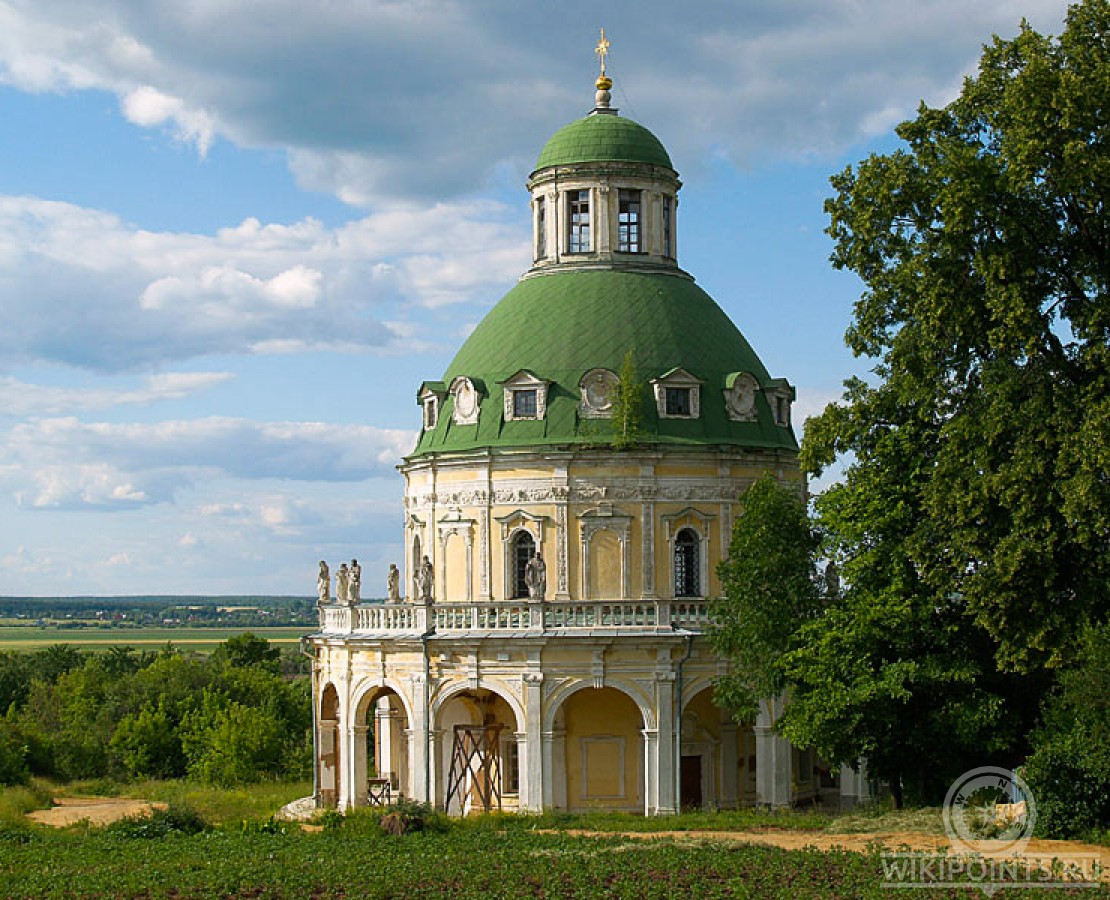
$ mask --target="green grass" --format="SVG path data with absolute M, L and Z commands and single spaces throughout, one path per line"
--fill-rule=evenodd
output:
M 647 841 L 611 836 L 587 837 L 531 831 L 518 822 L 501 828 L 454 824 L 442 831 L 391 837 L 369 828 L 348 829 L 345 823 L 324 832 L 216 830 L 190 836 L 136 837 L 99 828 L 49 832 L 39 829 L 0 833 L 0 880 L 6 897 L 246 897 L 331 897 L 410 898 L 418 897 L 715 898 L 889 898 L 893 892 L 881 887 L 882 869 L 878 854 L 782 850 L 766 847 L 709 842 Z M 966 889 L 896 891 L 899 897 L 964 899 L 972 895 Z M 1104 898 L 1110 891 L 1053 890 L 1053 897 Z M 1007 898 L 1044 898 L 1043 889 L 1002 894 Z
M 228 638 L 249 632 L 278 645 L 294 645 L 311 629 L 307 626 L 251 627 L 131 627 L 109 628 L 104 627 L 70 628 L 24 625 L 0 627 L 0 650 L 33 650 L 59 643 L 70 644 L 82 650 L 103 650 L 110 646 L 131 646 L 139 650 L 155 649 L 169 642 L 183 649 L 210 651 Z
M 56 796 L 119 796 L 153 801 L 187 807 L 196 811 L 206 820 L 216 825 L 236 825 L 242 822 L 269 818 L 287 803 L 312 794 L 312 781 L 282 782 L 263 782 L 236 788 L 223 788 L 200 784 L 182 779 L 162 780 L 151 779 L 126 783 L 103 780 L 74 782 L 53 787 Z M 1 798 L 6 791 L 0 791 Z

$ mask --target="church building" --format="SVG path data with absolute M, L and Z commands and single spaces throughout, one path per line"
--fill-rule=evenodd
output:
M 771 376 L 736 326 L 679 264 L 679 177 L 657 136 L 611 107 L 603 41 L 593 110 L 551 136 L 528 180 L 534 263 L 467 338 L 444 373 L 415 390 L 422 432 L 400 467 L 404 480 L 404 578 L 392 572 L 388 601 L 361 602 L 345 576 L 334 598 L 326 574 L 321 577 L 320 630 L 306 639 L 313 652 L 317 804 L 349 808 L 402 795 L 460 815 L 475 810 L 621 810 L 646 814 L 809 801 L 834 788 L 810 751 L 798 751 L 772 729 L 781 701 L 768 702 L 757 720 L 742 725 L 713 703 L 713 680 L 726 669 L 707 641 L 710 601 L 722 590 L 717 574 L 744 491 L 765 472 L 805 490 L 790 413 L 795 390 L 786 379 Z M 838 788 L 853 794 L 859 781 L 849 770 Z

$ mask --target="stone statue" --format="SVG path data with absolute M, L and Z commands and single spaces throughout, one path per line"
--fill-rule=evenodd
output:
M 336 575 L 336 603 L 343 605 L 349 603 L 349 571 L 346 563 L 341 563 Z
M 830 560 L 825 568 L 824 573 L 825 590 L 828 597 L 834 597 L 838 596 L 840 589 L 840 581 L 838 569 L 835 560 Z
M 361 567 L 356 559 L 352 559 L 349 570 L 349 576 L 348 599 L 349 605 L 357 605 L 361 599 Z
M 546 566 L 541 554 L 537 550 L 525 566 L 524 580 L 529 592 L 529 598 L 531 602 L 541 602 L 545 599 L 546 587 Z
M 416 586 L 416 597 L 418 601 L 427 604 L 433 602 L 434 586 L 434 570 L 428 556 L 425 555 L 415 576 Z
M 399 592 L 399 580 L 400 574 L 396 564 L 391 563 L 387 577 L 387 602 L 392 603 L 399 603 L 401 600 Z
M 330 603 L 330 573 L 326 561 L 321 560 L 319 563 L 319 568 L 317 584 L 317 592 L 318 596 L 317 605 L 322 607 Z

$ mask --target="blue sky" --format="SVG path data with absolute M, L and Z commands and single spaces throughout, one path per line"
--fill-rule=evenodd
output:
M 131 0 L 0 0 L 0 543 L 0 594 L 313 593 L 315 560 L 361 558 L 366 595 L 400 553 L 402 482 L 394 466 L 412 446 L 419 419 L 414 393 L 421 379 L 439 378 L 461 340 L 530 263 L 525 179 L 548 135 L 592 106 L 597 28 L 606 27 L 615 105 L 661 137 L 684 181 L 679 213 L 679 261 L 730 314 L 774 374 L 798 386 L 797 422 L 837 396 L 844 377 L 865 371 L 841 340 L 860 284 L 831 268 L 822 205 L 832 172 L 896 143 L 891 129 L 923 100 L 936 106 L 953 98 L 992 33 L 1013 36 L 1022 16 L 1043 32 L 1059 33 L 1066 6 L 1059 0 L 718 0 L 681 5 L 654 0 L 597 5 L 413 0 L 330 2 L 203 0 L 173 4 Z

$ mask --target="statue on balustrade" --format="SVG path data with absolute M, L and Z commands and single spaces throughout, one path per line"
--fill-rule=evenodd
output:
M 524 580 L 529 594 L 529 601 L 534 602 L 543 602 L 546 591 L 546 565 L 541 555 L 537 550 L 525 566 Z
M 361 599 L 361 567 L 356 559 L 352 559 L 349 569 L 348 602 L 351 606 L 357 605 Z
M 416 602 L 427 604 L 433 603 L 434 585 L 434 570 L 429 557 L 425 555 L 414 577 Z
M 387 603 L 397 603 L 401 602 L 399 588 L 400 574 L 396 564 L 391 563 L 387 577 Z
M 347 605 L 349 602 L 349 571 L 346 563 L 341 563 L 336 575 L 336 602 L 341 605 Z
M 322 560 L 319 563 L 319 568 L 317 584 L 317 606 L 326 606 L 330 601 L 330 574 L 328 566 L 326 562 Z

